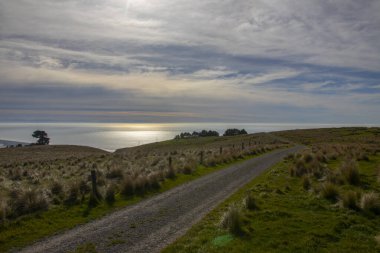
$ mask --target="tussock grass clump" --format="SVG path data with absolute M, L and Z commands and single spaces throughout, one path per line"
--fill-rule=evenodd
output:
M 63 188 L 62 184 L 56 181 L 54 181 L 51 186 L 51 190 L 50 188 L 52 194 L 55 195 L 59 195 L 63 194 Z
M 121 194 L 126 197 L 134 195 L 135 191 L 135 185 L 132 178 L 130 176 L 126 176 L 123 181 L 121 187 Z
M 189 175 L 193 173 L 194 172 L 194 168 L 191 164 L 187 163 L 186 163 L 183 168 L 183 173 L 187 175 Z
M 25 191 L 20 191 L 12 195 L 14 196 L 10 199 L 10 203 L 11 212 L 10 216 L 14 218 L 22 215 L 32 213 L 38 211 L 47 210 L 49 206 L 49 205 L 46 199 L 41 192 L 36 192 L 38 191 L 31 189 L 29 189 Z
M 342 166 L 340 169 L 342 174 L 347 182 L 348 183 L 352 185 L 359 185 L 360 183 L 360 175 L 359 170 L 355 162 L 351 160 L 352 161 L 346 161 Z
M 357 160 L 360 161 L 368 161 L 370 160 L 368 156 L 365 152 L 360 152 L 357 156 Z
M 328 175 L 327 176 L 328 183 L 329 182 L 333 184 L 337 184 L 340 185 L 344 184 L 344 178 L 341 173 L 342 172 L 336 171 L 329 171 Z
M 142 195 L 146 192 L 147 188 L 147 182 L 148 184 L 147 176 L 145 175 L 141 175 L 135 179 L 135 193 L 138 194 Z
M 228 209 L 223 215 L 220 224 L 222 228 L 230 230 L 229 231 L 229 232 L 235 235 L 240 235 L 242 232 L 242 223 L 241 218 L 242 220 L 242 215 L 240 209 L 235 205 L 231 205 Z
M 297 159 L 295 166 L 291 172 L 291 175 L 293 172 L 293 176 L 301 177 L 308 172 L 305 162 L 301 159 L 299 159 L 298 161 Z
M 358 203 L 358 196 L 357 192 L 353 191 L 347 191 L 349 192 L 345 192 L 342 196 L 342 203 L 343 207 L 351 209 L 356 210 L 359 208 Z
M 156 190 L 160 188 L 160 175 L 157 173 L 152 173 L 148 175 L 147 180 L 148 188 L 151 189 Z
M 371 192 L 362 195 L 360 203 L 360 207 L 361 207 L 363 211 L 370 212 L 372 212 L 376 214 L 380 214 L 380 199 L 378 194 L 373 192 Z
M 111 170 L 106 173 L 106 178 L 111 179 L 122 179 L 123 177 L 123 173 L 122 169 L 118 168 L 112 168 Z
M 6 219 L 8 212 L 8 207 L 6 201 L 0 199 L 0 227 L 6 223 Z
M 323 184 L 321 188 L 321 193 L 323 197 L 329 200 L 333 201 L 337 201 L 339 195 L 339 191 L 338 187 L 334 184 L 329 182 L 327 182 Z
M 106 202 L 110 205 L 112 205 L 115 201 L 115 195 L 116 189 L 115 191 L 116 187 L 114 185 L 110 185 L 107 189 L 106 191 L 105 198 Z
M 313 161 L 313 155 L 311 153 L 307 153 L 303 155 L 303 160 L 305 163 L 309 163 Z
M 176 177 L 176 171 L 173 166 L 169 166 L 168 170 L 166 172 L 166 178 L 173 179 Z
M 66 205 L 74 205 L 78 203 L 80 189 L 79 191 L 79 185 L 76 183 L 72 183 L 69 188 L 68 191 L 67 196 L 64 202 L 65 202 Z
M 79 191 L 81 195 L 81 201 L 83 201 L 85 197 L 86 194 L 90 193 L 91 189 L 89 185 L 83 180 L 82 179 L 79 183 L 78 188 L 79 186 Z
M 258 204 L 257 206 L 257 202 L 256 200 L 252 194 L 247 194 L 243 200 L 243 205 L 246 209 L 251 210 L 255 210 L 259 209 Z
M 309 190 L 311 187 L 311 181 L 309 177 L 307 176 L 303 176 L 302 181 L 302 185 L 305 190 Z

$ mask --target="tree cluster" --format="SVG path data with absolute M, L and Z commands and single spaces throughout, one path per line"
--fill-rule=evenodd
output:
M 242 135 L 247 134 L 246 130 L 244 129 L 238 130 L 240 129 L 233 128 L 235 129 L 227 129 L 223 135 L 224 136 L 231 136 Z
M 209 130 L 203 130 L 199 132 L 195 131 L 192 133 L 188 132 L 184 132 L 180 134 L 175 136 L 175 139 L 182 139 L 191 138 L 204 137 L 215 136 L 219 136 L 219 133 L 217 131 Z

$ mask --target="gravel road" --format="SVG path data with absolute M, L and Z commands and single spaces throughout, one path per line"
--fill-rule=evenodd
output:
M 86 243 L 94 243 L 98 252 L 158 252 L 164 247 L 185 233 L 188 229 L 216 206 L 245 184 L 265 170 L 279 161 L 288 154 L 303 149 L 299 146 L 284 150 L 278 150 L 210 174 L 201 178 L 172 189 L 159 195 L 150 198 L 136 204 L 115 212 L 102 218 L 80 226 L 57 235 L 47 238 L 21 250 L 20 252 L 69 252 L 75 250 L 77 246 Z

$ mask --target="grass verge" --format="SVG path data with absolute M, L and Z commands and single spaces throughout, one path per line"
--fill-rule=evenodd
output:
M 356 211 L 347 208 L 343 208 L 338 205 L 303 187 L 302 178 L 289 176 L 289 170 L 294 164 L 286 160 L 279 163 L 249 183 L 221 204 L 187 232 L 184 236 L 163 250 L 164 253 L 179 252 L 267 252 L 334 252 L 338 253 L 363 252 L 380 252 L 380 216 L 369 214 L 363 211 Z M 242 235 L 234 235 L 220 226 L 221 218 L 232 205 L 241 205 L 247 194 L 253 194 L 258 207 L 252 210 L 242 207 Z M 369 161 L 359 161 L 359 169 L 365 185 L 365 191 L 380 192 L 380 183 L 376 181 L 376 171 L 380 163 L 380 155 L 371 157 Z M 346 185 L 339 190 L 351 190 L 358 186 Z M 319 182 L 311 181 L 312 186 Z
M 171 189 L 177 186 L 230 166 L 258 156 L 259 155 L 250 155 L 231 163 L 218 165 L 213 167 L 208 167 L 200 166 L 191 174 L 177 174 L 175 178 L 165 180 L 161 185 L 160 189 L 146 194 L 142 196 L 134 196 L 126 199 L 119 194 L 115 195 L 115 201 L 112 205 L 102 202 L 96 207 L 89 209 L 86 199 L 83 204 L 70 207 L 61 206 L 49 209 L 48 211 L 25 216 L 6 224 L 0 228 L 0 252 L 5 252 L 14 249 L 21 248 L 40 239 L 74 227 L 80 224 L 83 224 L 117 210 L 123 207 L 134 204 L 144 199 Z

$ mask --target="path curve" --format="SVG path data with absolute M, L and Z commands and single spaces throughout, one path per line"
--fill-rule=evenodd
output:
M 24 253 L 37 252 L 61 253 L 74 251 L 79 244 L 90 243 L 95 244 L 97 251 L 102 253 L 115 252 L 158 252 L 164 247 L 185 233 L 188 229 L 229 196 L 262 172 L 279 161 L 288 154 L 298 151 L 304 147 L 297 146 L 283 150 L 277 150 L 210 174 L 198 179 L 182 185 L 133 205 L 110 214 L 102 218 L 74 228 L 63 233 L 45 239 L 25 248 L 20 251 Z

